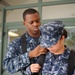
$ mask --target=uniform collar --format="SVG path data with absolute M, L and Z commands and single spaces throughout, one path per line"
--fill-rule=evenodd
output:
M 26 33 L 26 39 L 29 43 L 38 42 L 39 37 L 34 38 L 29 35 L 27 31 Z
M 63 54 L 59 55 L 58 60 L 60 60 L 65 59 L 65 60 L 69 58 L 70 50 L 66 47 Z M 47 60 L 54 59 L 54 53 L 53 55 L 50 51 L 46 54 L 46 58 Z

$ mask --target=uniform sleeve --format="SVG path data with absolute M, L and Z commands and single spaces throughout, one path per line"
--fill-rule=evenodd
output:
M 73 75 L 75 75 L 75 69 L 74 67 L 74 71 Z
M 30 71 L 30 67 L 29 65 L 26 69 L 25 75 L 32 75 L 32 72 Z
M 19 40 L 17 40 L 17 41 L 14 41 L 10 44 L 9 44 L 7 49 L 8 51 L 3 61 L 4 68 L 10 73 L 14 73 L 25 67 L 26 67 L 30 64 L 30 60 L 28 56 L 28 52 L 23 54 L 19 52 L 21 52 L 20 49 L 19 45 L 20 47 L 19 43 L 20 44 Z

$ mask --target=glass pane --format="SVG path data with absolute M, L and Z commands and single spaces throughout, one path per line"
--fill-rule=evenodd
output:
M 9 6 L 20 5 L 26 4 L 37 3 L 39 1 L 37 0 L 7 0 L 3 1 L 6 2 Z
M 75 26 L 71 27 L 73 26 L 69 27 L 66 28 L 66 29 L 68 33 L 68 36 L 65 43 L 70 49 L 75 49 Z
M 44 2 L 50 2 L 57 1 L 61 1 L 59 0 L 41 0 Z
M 75 4 L 64 4 L 66 5 L 61 5 L 47 6 L 43 6 L 42 9 L 42 19 L 50 19 L 63 18 L 75 18 Z
M 12 40 L 16 38 L 21 36 L 22 35 L 26 32 L 25 28 L 23 29 L 21 29 L 9 30 L 8 35 L 8 43 L 12 42 Z
M 6 12 L 6 22 L 14 22 L 23 21 L 22 15 L 23 13 L 27 8 L 25 9 L 21 9 L 9 10 Z M 38 10 L 37 9 L 36 6 L 34 9 Z M 13 16 L 12 17 L 12 15 L 13 15 Z
M 2 21 L 2 11 L 0 11 L 0 24 Z

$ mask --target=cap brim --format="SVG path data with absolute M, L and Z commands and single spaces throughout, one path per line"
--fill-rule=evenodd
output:
M 43 39 L 44 38 L 41 39 L 40 46 L 45 47 L 43 48 L 48 48 L 55 45 L 58 41 L 60 39 L 60 35 L 54 38 L 56 39 L 53 39 L 53 38 L 49 40 L 49 38 L 47 41 L 47 38 Z M 42 35 L 42 37 L 43 37 L 43 36 Z

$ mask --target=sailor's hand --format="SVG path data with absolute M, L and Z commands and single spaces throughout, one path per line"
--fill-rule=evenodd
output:
M 34 73 L 40 72 L 39 71 L 41 67 L 39 64 L 31 64 L 30 67 L 31 72 Z

